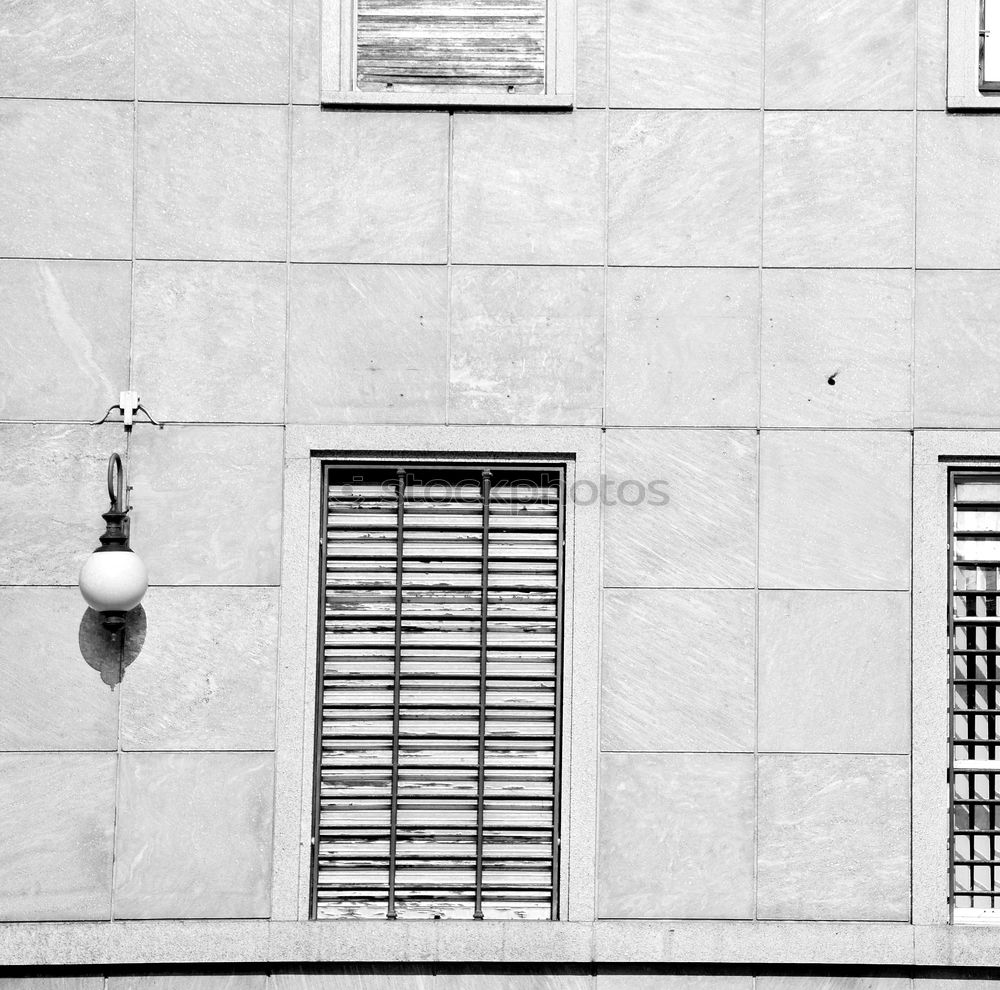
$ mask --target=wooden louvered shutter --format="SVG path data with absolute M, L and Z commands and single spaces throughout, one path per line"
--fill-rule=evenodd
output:
M 363 91 L 423 92 L 428 91 L 457 91 L 491 93 L 543 93 L 545 86 L 546 0 L 356 0 L 356 75 L 358 88 Z
M 559 467 L 400 465 L 341 466 L 325 466 L 325 493 L 313 899 L 315 917 L 486 918 L 553 918 L 557 912 L 559 796 L 563 474 Z

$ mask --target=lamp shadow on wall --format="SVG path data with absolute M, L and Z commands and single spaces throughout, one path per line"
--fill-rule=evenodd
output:
M 100 674 L 102 681 L 113 691 L 121 682 L 127 668 L 138 658 L 145 641 L 147 623 L 145 611 L 141 605 L 127 614 L 123 645 L 120 636 L 105 629 L 101 623 L 100 613 L 88 607 L 81 620 L 78 633 L 78 643 L 82 657 L 89 666 Z

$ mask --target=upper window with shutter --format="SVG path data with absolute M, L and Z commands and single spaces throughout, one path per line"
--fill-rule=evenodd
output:
M 558 914 L 565 466 L 528 463 L 323 464 L 312 893 L 313 917 L 548 919 Z
M 575 54 L 574 0 L 331 0 L 323 6 L 323 103 L 372 104 L 497 106 L 569 108 L 572 104 Z
M 1000 0 L 950 0 L 948 7 L 948 87 L 947 102 L 949 109 L 973 110 L 978 109 L 997 110 L 1000 106 Z

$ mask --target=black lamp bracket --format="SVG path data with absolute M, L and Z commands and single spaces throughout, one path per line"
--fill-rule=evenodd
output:
M 129 551 L 129 523 L 128 514 L 131 507 L 128 503 L 129 493 L 131 486 L 126 486 L 122 459 L 116 451 L 111 454 L 108 462 L 107 483 L 110 505 L 109 511 L 101 515 L 106 524 L 106 531 L 100 538 L 100 546 L 97 551 Z
M 156 421 L 142 404 L 138 392 L 129 390 L 120 392 L 119 402 L 110 406 L 102 418 L 91 423 L 91 425 L 100 425 L 107 422 L 112 413 L 116 411 L 121 412 L 123 425 L 126 432 L 131 431 L 134 424 L 136 415 L 140 412 L 145 415 L 149 423 L 163 430 L 163 424 Z

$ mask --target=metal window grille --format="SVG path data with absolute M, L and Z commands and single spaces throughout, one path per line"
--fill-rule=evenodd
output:
M 1000 859 L 997 840 L 1000 835 L 998 780 L 1000 773 L 1000 739 L 998 723 L 1000 712 L 998 661 L 998 607 L 1000 567 L 1000 473 L 954 471 L 950 472 L 949 571 L 952 583 L 949 616 L 951 687 L 951 899 L 956 920 L 992 913 L 1000 904 Z
M 558 912 L 564 468 L 534 464 L 348 464 L 324 463 L 313 857 L 312 912 L 316 918 L 555 918 Z

